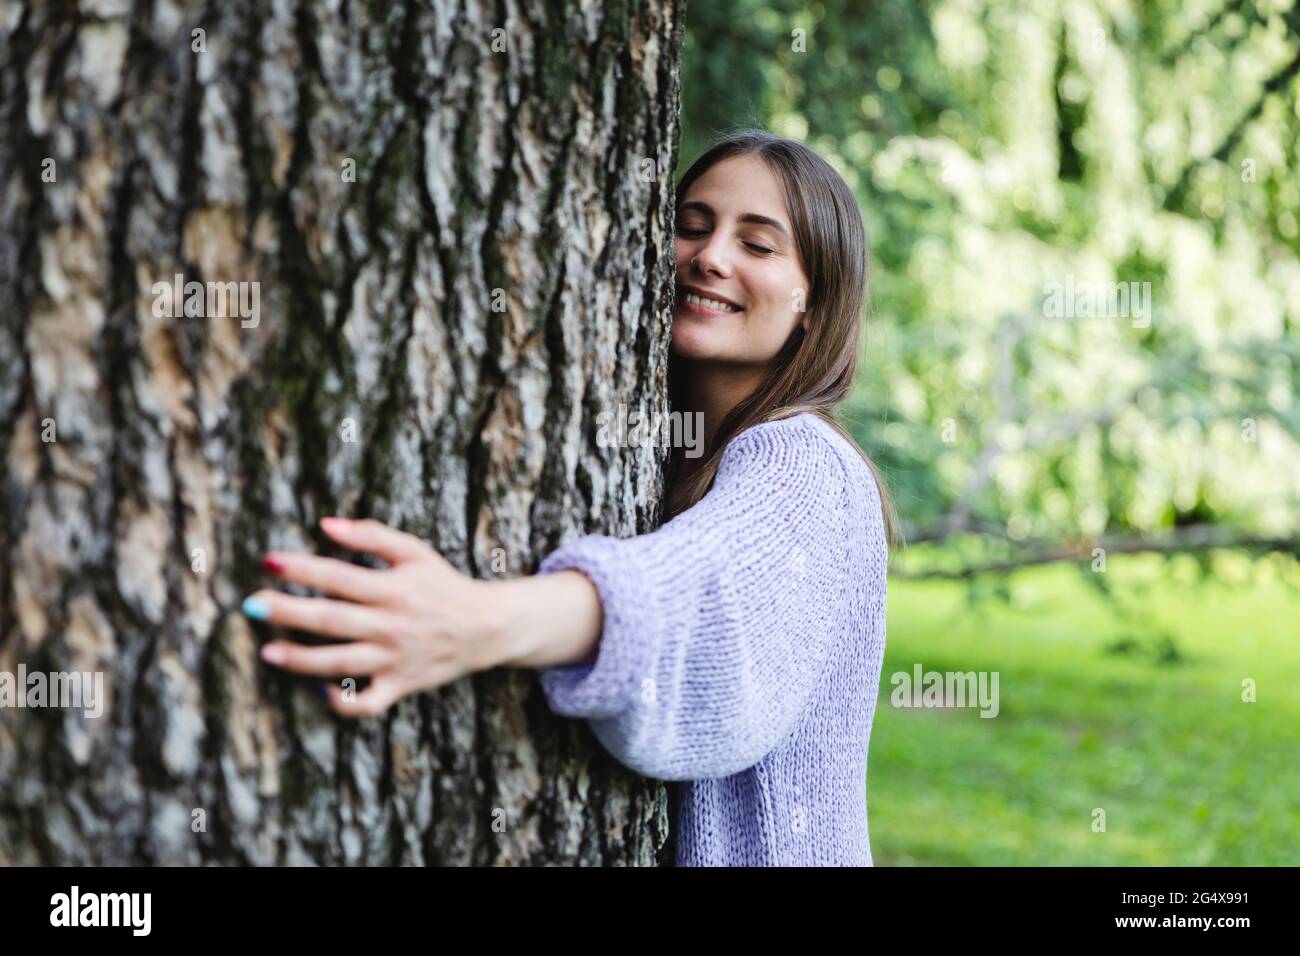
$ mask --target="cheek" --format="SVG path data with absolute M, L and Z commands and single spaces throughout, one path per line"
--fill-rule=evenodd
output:
M 679 268 L 686 266 L 690 257 L 690 244 L 680 237 L 675 237 L 674 242 L 674 246 L 676 263 Z
M 796 291 L 804 288 L 800 276 L 783 273 L 779 275 L 756 276 L 752 278 L 750 288 L 754 290 L 753 299 L 759 306 L 758 313 L 762 318 L 765 326 L 772 327 L 776 334 L 786 331 L 798 322 L 800 315 L 796 310 Z

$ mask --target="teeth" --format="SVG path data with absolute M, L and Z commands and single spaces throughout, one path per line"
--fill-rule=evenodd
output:
M 688 292 L 684 294 L 687 302 L 715 310 L 724 311 L 739 311 L 738 308 L 726 303 L 716 300 L 707 299 Z

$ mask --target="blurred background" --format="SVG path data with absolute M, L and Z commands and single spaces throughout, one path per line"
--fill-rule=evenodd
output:
M 1295 865 L 1300 862 L 1300 407 L 1296 394 L 1300 312 L 1300 11 L 1293 2 L 1073 0 L 824 0 L 695 0 L 688 5 L 682 85 L 682 172 L 717 132 L 755 124 L 807 143 L 836 166 L 859 196 L 872 252 L 867 332 L 858 390 L 842 417 L 885 474 L 908 535 L 890 578 L 888 646 L 869 762 L 868 805 L 877 865 Z M 999 672 L 1000 712 L 989 720 L 973 709 L 908 709 L 891 706 L 891 673 L 925 670 Z

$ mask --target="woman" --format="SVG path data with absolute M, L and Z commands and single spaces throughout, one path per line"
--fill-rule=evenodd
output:
M 329 704 L 343 716 L 374 716 L 402 697 L 493 666 L 538 667 L 548 703 L 556 713 L 587 719 L 600 742 L 621 762 L 647 776 L 677 782 L 678 865 L 871 865 L 865 793 L 867 753 L 885 643 L 886 563 L 895 520 L 872 464 L 829 415 L 851 389 L 859 348 L 867 251 L 860 212 L 847 185 L 823 159 L 798 143 L 748 129 L 720 140 L 686 172 L 677 189 L 676 296 L 668 393 L 673 409 L 704 416 L 705 454 L 690 459 L 675 448 L 668 464 L 668 522 L 655 532 L 623 540 L 589 534 L 548 555 L 534 576 L 500 582 L 475 581 L 459 573 L 419 539 L 372 521 L 322 520 L 322 529 L 343 547 L 376 554 L 392 567 L 378 571 L 322 557 L 274 553 L 263 562 L 271 573 L 344 599 L 304 598 L 260 590 L 244 604 L 248 616 L 349 641 L 321 648 L 275 641 L 262 649 L 265 660 L 293 671 L 331 677 L 369 675 L 370 686 L 350 701 L 331 685 Z

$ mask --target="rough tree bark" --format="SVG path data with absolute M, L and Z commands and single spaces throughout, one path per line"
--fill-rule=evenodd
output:
M 645 413 L 663 401 L 671 269 L 671 180 L 676 157 L 682 2 L 263 2 L 0 3 L 0 540 L 0 671 L 103 671 L 108 705 L 99 719 L 74 709 L 0 709 L 0 863 L 147 864 L 650 864 L 670 861 L 667 792 L 616 764 L 580 722 L 552 716 L 533 671 L 491 671 L 403 701 L 373 721 L 336 719 L 307 683 L 259 664 L 261 633 L 238 612 L 243 595 L 268 584 L 257 563 L 268 547 L 335 553 L 316 529 L 320 515 L 372 516 L 422 536 L 464 571 L 481 576 L 529 573 L 545 553 L 579 532 L 644 532 L 659 518 L 660 454 L 600 446 L 596 416 L 621 404 Z M 259 318 L 213 299 L 203 315 L 171 317 L 155 285 L 183 282 L 259 282 Z

